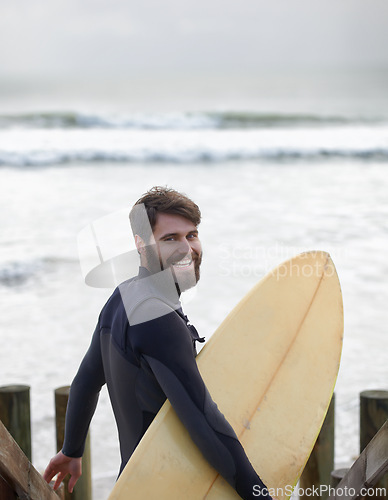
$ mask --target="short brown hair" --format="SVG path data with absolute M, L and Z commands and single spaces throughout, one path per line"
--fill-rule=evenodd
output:
M 180 193 L 173 189 L 167 187 L 155 186 L 148 191 L 136 202 L 129 215 L 132 230 L 134 235 L 137 234 L 147 240 L 149 240 L 149 228 L 145 228 L 144 217 L 138 216 L 139 212 L 136 207 L 143 204 L 152 232 L 155 226 L 158 213 L 165 213 L 179 215 L 187 219 L 197 227 L 201 221 L 201 213 L 199 207 L 190 199 L 184 194 Z

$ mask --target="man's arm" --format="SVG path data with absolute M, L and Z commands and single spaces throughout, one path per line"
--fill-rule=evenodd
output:
M 69 490 L 73 488 L 81 473 L 82 467 L 81 463 L 85 445 L 88 429 L 98 401 L 100 390 L 105 381 L 100 345 L 100 328 L 97 324 L 90 346 L 82 361 L 78 371 L 71 385 L 66 415 L 64 443 L 62 449 L 56 456 L 52 458 L 44 473 L 44 477 L 48 483 L 57 474 L 59 474 L 54 487 L 57 488 L 66 475 L 70 474 Z
M 157 299 L 150 299 L 140 306 L 142 310 L 136 311 L 132 322 L 136 324 L 136 316 L 145 318 L 146 308 L 164 310 L 165 314 L 153 320 L 131 326 L 129 340 L 135 353 L 147 362 L 178 416 L 189 432 L 191 437 L 208 461 L 231 485 L 243 499 L 253 499 L 253 486 L 258 485 L 264 490 L 265 486 L 251 465 L 234 431 L 212 400 L 200 374 L 193 353 L 192 340 L 184 322 L 174 311 Z M 263 491 L 262 498 L 271 498 Z

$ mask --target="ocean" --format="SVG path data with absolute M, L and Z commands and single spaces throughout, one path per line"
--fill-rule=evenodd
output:
M 209 338 L 228 312 L 265 273 L 292 255 L 308 250 L 329 251 L 338 271 L 344 297 L 345 331 L 343 354 L 336 389 L 336 465 L 348 465 L 358 453 L 358 394 L 365 389 L 387 389 L 388 260 L 388 117 L 387 72 L 372 73 L 263 76 L 244 80 L 233 76 L 205 81 L 176 79 L 172 85 L 160 84 L 154 93 L 155 82 L 122 82 L 116 87 L 111 81 L 108 87 L 63 86 L 51 87 L 3 85 L 0 106 L 0 182 L 1 186 L 0 253 L 1 338 L 0 385 L 23 383 L 31 386 L 33 463 L 42 472 L 55 451 L 54 388 L 70 384 L 90 340 L 100 310 L 112 290 L 86 287 L 78 255 L 77 236 L 85 226 L 110 214 L 125 211 L 152 185 L 167 185 L 184 192 L 199 204 L 203 218 L 200 228 L 204 254 L 200 284 L 184 300 L 184 309 L 201 334 Z M 117 436 L 107 395 L 104 389 L 91 427 L 94 500 L 106 499 L 119 467 Z

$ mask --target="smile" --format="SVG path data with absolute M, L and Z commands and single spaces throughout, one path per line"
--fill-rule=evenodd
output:
M 189 267 L 192 263 L 193 262 L 192 258 L 187 258 L 187 257 L 175 263 L 173 263 L 173 266 L 176 268 L 183 269 Z

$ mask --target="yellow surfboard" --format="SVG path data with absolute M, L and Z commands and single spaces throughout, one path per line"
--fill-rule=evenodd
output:
M 333 391 L 339 367 L 343 332 L 343 310 L 340 286 L 332 260 L 326 252 L 306 252 L 282 264 L 259 282 L 238 304 L 219 327 L 197 358 L 200 371 L 212 397 L 233 427 L 254 467 L 264 482 L 280 500 L 289 498 L 292 488 L 300 477 L 323 422 Z M 175 500 L 190 499 L 226 500 L 240 498 L 205 460 L 167 401 L 157 415 L 133 454 L 110 495 L 108 500 L 141 499 Z

